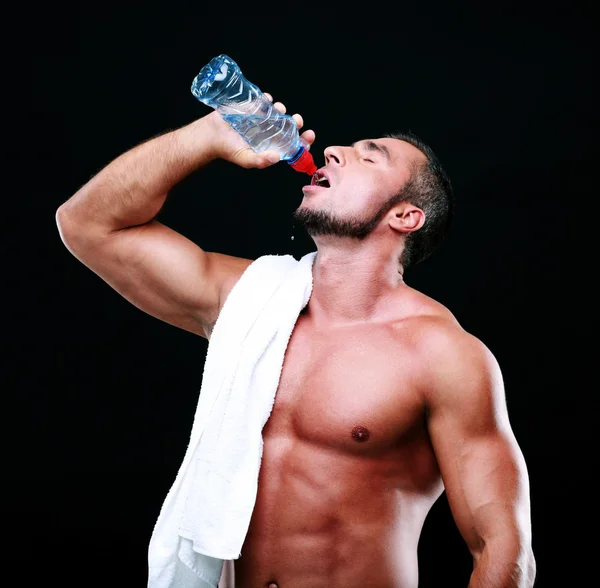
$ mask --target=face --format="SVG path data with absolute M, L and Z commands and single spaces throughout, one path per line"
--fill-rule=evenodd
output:
M 341 146 L 329 147 L 324 151 L 326 165 L 316 173 L 310 185 L 303 187 L 304 199 L 295 214 L 295 219 L 304 225 L 311 236 L 328 235 L 364 239 L 376 228 L 389 209 L 388 202 L 399 193 L 411 174 L 411 163 L 425 160 L 424 154 L 412 145 L 397 139 L 383 138 L 371 140 L 361 140 L 348 147 Z M 314 178 L 324 171 L 329 183 L 315 184 Z

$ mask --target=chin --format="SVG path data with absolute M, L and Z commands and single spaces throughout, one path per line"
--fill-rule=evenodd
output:
M 299 205 L 297 209 L 308 208 L 315 209 L 315 204 L 309 197 L 305 196 L 303 196 L 302 200 Z

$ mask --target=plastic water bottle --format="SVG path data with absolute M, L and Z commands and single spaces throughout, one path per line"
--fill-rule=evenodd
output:
M 257 86 L 246 79 L 236 62 L 224 53 L 212 59 L 193 80 L 191 92 L 198 100 L 218 111 L 222 118 L 242 136 L 254 151 L 258 153 L 268 150 L 279 152 L 281 160 L 285 160 L 297 171 L 312 175 L 317 169 L 312 156 L 309 152 L 309 145 L 299 135 L 296 123 L 292 116 L 279 112 Z

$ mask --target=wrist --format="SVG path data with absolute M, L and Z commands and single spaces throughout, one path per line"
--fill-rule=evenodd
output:
M 214 112 L 192 122 L 182 129 L 183 133 L 182 139 L 189 147 L 194 154 L 202 159 L 203 163 L 222 157 L 219 145 L 219 131 L 217 123 L 214 116 L 219 114 Z

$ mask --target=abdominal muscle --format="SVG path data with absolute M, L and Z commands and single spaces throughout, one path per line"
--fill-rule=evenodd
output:
M 399 449 L 392 454 L 383 456 L 352 455 L 290 436 L 265 434 L 257 498 L 249 528 L 239 559 L 234 561 L 237 588 L 416 588 L 418 583 L 417 544 L 424 520 L 431 506 L 441 492 L 441 483 L 433 483 L 431 492 L 417 493 L 403 489 L 403 478 L 409 479 L 409 472 L 403 475 L 402 459 L 415 453 L 414 449 Z M 431 471 L 433 478 L 437 479 L 437 472 Z M 403 457 L 402 451 L 411 452 Z

